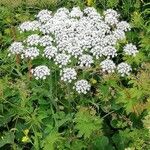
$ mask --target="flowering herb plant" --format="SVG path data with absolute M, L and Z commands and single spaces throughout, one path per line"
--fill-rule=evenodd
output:
M 101 72 L 106 73 L 111 73 L 118 72 L 122 76 L 129 75 L 132 70 L 131 66 L 126 62 L 115 61 L 118 60 L 122 60 L 123 55 L 128 55 L 131 57 L 135 57 L 138 52 L 136 46 L 131 43 L 128 43 L 125 33 L 131 29 L 130 25 L 125 21 L 120 21 L 120 16 L 116 11 L 112 9 L 108 9 L 104 11 L 102 15 L 96 11 L 96 9 L 92 7 L 88 7 L 81 11 L 79 7 L 75 7 L 70 11 L 65 8 L 60 8 L 54 13 L 50 12 L 52 11 L 44 10 L 40 11 L 36 16 L 36 20 L 23 22 L 19 27 L 20 33 L 28 32 L 30 33 L 24 40 L 23 42 L 18 42 L 14 41 L 9 49 L 9 55 L 20 55 L 22 59 L 32 60 L 38 57 L 43 57 L 43 59 L 48 59 L 48 61 L 52 62 L 60 68 L 60 75 L 61 80 L 65 82 L 74 84 L 73 88 L 79 93 L 83 93 L 85 94 L 89 91 L 91 86 L 85 78 L 81 79 L 78 75 L 78 69 L 81 68 L 83 73 L 86 69 L 98 67 Z M 50 75 L 50 71 L 53 66 L 47 65 L 43 65 L 41 61 L 41 65 L 34 68 L 30 70 L 35 79 L 46 79 L 46 77 Z M 120 43 L 124 40 L 127 42 L 124 42 L 124 46 L 120 47 Z M 36 34 L 33 32 L 39 32 Z

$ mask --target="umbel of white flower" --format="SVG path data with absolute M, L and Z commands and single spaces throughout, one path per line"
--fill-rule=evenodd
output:
M 34 31 L 38 30 L 41 24 L 39 23 L 41 22 L 34 20 L 36 21 L 27 21 L 21 24 L 19 27 L 20 32 L 30 31 Z
M 27 48 L 23 51 L 21 55 L 22 59 L 24 58 L 33 59 L 37 57 L 38 55 L 39 57 L 39 49 L 35 47 L 29 47 Z
M 73 79 L 74 81 L 77 77 L 77 73 L 74 68 L 63 68 L 63 71 L 62 69 L 60 73 L 61 77 L 61 80 L 65 81 L 66 83 L 66 81 L 70 83 L 71 83 Z
M 60 68 L 67 65 L 70 61 L 70 56 L 63 53 L 59 53 L 61 54 L 57 54 L 54 60 L 55 62 L 55 64 L 59 65 Z
M 80 57 L 79 58 L 79 63 L 80 67 L 85 67 L 83 66 L 87 67 L 91 67 L 91 64 L 94 62 L 92 56 L 91 55 L 87 55 L 85 54 Z
M 115 63 L 111 60 L 109 59 L 107 59 L 105 60 L 100 63 L 102 70 L 102 71 L 106 71 L 106 72 L 110 73 L 114 72 L 116 67 Z
M 44 49 L 43 56 L 44 56 L 49 59 L 55 58 L 55 56 L 56 56 L 58 51 L 56 47 L 52 46 L 48 46 Z
M 50 75 L 50 70 L 47 66 L 43 65 L 39 66 L 37 66 L 37 67 L 31 70 L 31 72 L 35 77 L 36 80 L 41 79 L 45 79 L 47 78 L 45 77 Z
M 132 70 L 131 66 L 126 63 L 123 62 L 121 63 L 117 66 L 117 69 L 118 73 L 122 74 L 120 75 L 122 76 L 129 75 L 131 70 Z
M 52 46 L 53 37 L 52 39 L 52 37 L 48 35 L 46 35 L 42 36 L 39 40 L 39 44 L 44 47 L 47 46 Z
M 24 47 L 22 43 L 23 42 L 13 42 L 9 48 L 8 50 L 9 52 L 9 56 L 11 56 L 11 54 L 19 54 L 23 52 L 24 51 Z
M 75 7 L 70 10 L 66 8 L 60 8 L 54 13 L 48 10 L 41 10 L 35 17 L 35 21 L 27 21 L 21 24 L 18 28 L 21 34 L 27 32 L 24 37 L 23 41 L 16 41 L 12 43 L 8 50 L 9 52 L 9 56 L 14 55 L 20 55 L 24 59 L 36 59 L 42 57 L 42 59 L 46 59 L 46 62 L 50 62 L 53 61 L 56 66 L 55 67 L 61 69 L 60 73 L 60 77 L 64 82 L 74 84 L 74 89 L 79 93 L 87 93 L 90 89 L 90 85 L 87 80 L 81 80 L 77 75 L 78 70 L 74 70 L 79 67 L 83 69 L 97 66 L 99 64 L 99 69 L 103 72 L 111 73 L 118 72 L 122 76 L 129 75 L 132 70 L 131 66 L 125 62 L 118 64 L 114 60 L 122 60 L 121 56 L 127 55 L 130 57 L 134 57 L 138 52 L 136 46 L 131 43 L 122 46 L 122 55 L 118 54 L 118 45 L 120 41 L 126 39 L 127 43 L 126 34 L 131 28 L 129 24 L 125 21 L 120 21 L 120 15 L 116 10 L 108 9 L 100 14 L 95 8 L 91 7 L 87 7 L 82 12 L 79 7 Z M 41 61 L 41 65 L 32 70 L 33 75 L 37 79 L 44 79 L 50 74 L 50 70 L 51 66 L 43 66 Z M 119 47 L 119 54 L 121 51 Z
M 37 46 L 39 44 L 40 36 L 36 34 L 31 34 L 33 35 L 28 36 L 26 41 L 28 46 L 35 46 L 33 45 Z
M 76 82 L 74 87 L 73 88 L 80 94 L 81 93 L 85 94 L 89 91 L 91 86 L 88 82 L 89 81 L 83 79 L 81 80 L 80 80 Z
M 126 55 L 131 55 L 136 56 L 136 55 L 138 52 L 136 46 L 131 43 L 127 44 L 124 46 L 123 52 L 124 51 Z

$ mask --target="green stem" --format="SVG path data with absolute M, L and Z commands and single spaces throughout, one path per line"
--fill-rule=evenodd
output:
M 53 117 L 56 129 L 58 132 L 58 127 L 57 120 L 56 120 L 54 111 L 52 105 L 51 106 L 52 115 Z
M 53 99 L 53 93 L 52 89 L 53 83 L 52 85 L 53 80 L 52 77 L 52 73 L 50 76 L 50 96 L 52 101 Z
M 36 150 L 40 150 L 39 139 L 37 134 L 37 130 L 32 126 L 33 131 L 35 136 L 34 137 L 34 146 Z
M 28 63 L 28 72 L 29 80 L 31 80 L 31 75 L 32 77 L 31 71 L 32 67 L 32 63 L 31 58 Z
M 70 88 L 71 88 L 69 84 L 68 84 L 67 88 L 68 94 L 68 100 L 69 108 L 69 112 L 71 112 L 71 98 L 70 91 L 71 93 Z
M 58 85 L 57 80 L 57 73 L 55 69 L 55 83 L 56 87 L 55 91 L 56 91 L 55 95 L 57 99 L 58 88 L 57 90 L 57 83 Z

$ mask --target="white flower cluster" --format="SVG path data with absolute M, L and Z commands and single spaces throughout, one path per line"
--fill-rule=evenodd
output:
M 117 25 L 116 25 L 118 30 L 126 31 L 131 30 L 131 28 L 129 24 L 125 21 L 120 21 L 122 22 L 118 22 Z
M 95 59 L 99 59 L 100 56 L 101 58 L 103 54 L 103 50 L 104 48 L 100 46 L 95 46 L 95 47 L 90 50 L 90 52 L 93 53 L 91 54 L 97 58 Z
M 31 34 L 33 35 L 28 36 L 26 41 L 28 46 L 37 46 L 39 43 L 40 36 L 36 34 Z
M 41 22 L 34 20 L 36 21 L 27 21 L 21 24 L 19 27 L 20 32 L 30 31 L 34 31 L 38 30 L 41 24 L 39 23 Z
M 70 83 L 71 83 L 71 81 L 76 79 L 77 77 L 76 78 L 77 74 L 77 73 L 74 68 L 63 68 L 65 69 L 61 70 L 60 74 L 61 76 L 61 80 L 65 81 L 66 83 L 66 81 Z
M 63 53 L 59 53 L 61 54 L 57 54 L 54 60 L 55 62 L 55 64 L 59 65 L 60 68 L 67 65 L 71 60 L 70 61 L 70 56 Z
M 57 53 L 57 51 L 58 51 L 56 47 L 52 46 L 48 46 L 44 49 L 43 56 L 44 56 L 49 59 L 51 59 L 55 57 Z
M 43 35 L 45 36 L 42 36 L 39 40 L 40 45 L 45 47 L 46 46 L 51 46 L 52 44 L 53 38 L 52 37 L 48 35 Z
M 50 20 L 52 16 L 51 15 L 52 12 L 47 10 L 43 10 L 41 11 L 40 11 L 36 17 L 37 17 L 39 21 L 43 23 L 49 21 L 49 18 Z
M 109 9 L 104 12 L 105 18 L 105 22 L 112 26 L 115 25 L 117 25 L 118 21 L 119 14 L 115 11 L 111 9 Z
M 106 46 L 103 50 L 103 55 L 109 58 L 112 57 L 112 58 L 118 55 L 117 54 L 115 47 L 111 46 Z
M 39 57 L 39 49 L 35 47 L 29 47 L 25 49 L 21 55 L 22 60 L 24 58 L 33 59 L 37 57 L 38 55 Z
M 81 11 L 79 7 L 74 7 L 70 13 L 70 17 L 77 18 L 81 18 L 83 16 L 83 12 Z
M 113 36 L 118 40 L 124 40 L 126 36 L 125 37 L 125 32 L 122 30 L 115 29 L 117 30 L 113 31 Z
M 111 60 L 107 59 L 103 61 L 100 63 L 100 64 L 103 71 L 105 72 L 105 71 L 109 73 L 114 72 L 116 67 L 115 63 Z
M 117 69 L 118 73 L 122 74 L 120 75 L 122 76 L 129 75 L 131 70 L 132 70 L 131 66 L 126 63 L 122 62 L 123 63 L 118 64 Z
M 121 76 L 128 75 L 131 70 L 131 66 L 124 62 L 120 63 L 119 65 L 115 64 L 116 57 L 123 56 L 118 54 L 117 44 L 122 40 L 126 38 L 125 32 L 130 30 L 130 25 L 125 21 L 120 21 L 120 16 L 115 10 L 109 9 L 103 12 L 103 14 L 98 13 L 96 9 L 92 7 L 88 7 L 81 11 L 79 7 L 75 7 L 70 10 L 66 8 L 60 8 L 54 13 L 48 10 L 43 10 L 38 13 L 35 21 L 27 21 L 21 24 L 19 27 L 20 32 L 28 32 L 37 31 L 36 33 L 34 32 L 25 39 L 23 44 L 20 42 L 15 42 L 10 46 L 9 51 L 10 54 L 20 54 L 22 58 L 26 58 L 33 59 L 40 55 L 44 58 L 52 61 L 62 69 L 61 74 L 61 80 L 68 82 L 72 82 L 72 81 L 77 79 L 77 74 L 75 70 L 73 65 L 82 67 L 83 70 L 85 66 L 86 67 L 90 67 L 97 66 L 97 62 L 99 63 L 101 68 L 103 72 L 111 73 L 117 71 Z M 85 80 L 80 80 L 76 82 L 74 87 L 78 93 L 86 93 L 90 88 L 89 83 Z M 138 51 L 136 47 L 132 44 L 128 44 L 123 47 L 123 53 L 131 56 L 135 56 Z M 39 69 L 42 74 L 48 70 L 43 67 Z M 36 70 L 33 75 L 38 76 L 35 72 L 39 72 Z M 41 80 L 41 76 L 36 78 Z M 44 77 L 45 78 L 47 74 L 45 74 Z
M 31 70 L 31 72 L 35 77 L 36 80 L 41 79 L 45 79 L 47 78 L 45 77 L 50 75 L 50 70 L 47 66 L 41 65 L 42 66 L 37 66 L 37 67 Z
M 138 52 L 136 46 L 131 43 L 130 43 L 126 45 L 125 46 L 123 50 L 125 53 L 125 54 L 130 55 L 136 56 L 136 55 Z
M 90 55 L 85 54 L 80 57 L 79 58 L 79 63 L 80 67 L 91 67 L 91 64 L 94 63 L 93 59 L 94 58 Z
M 81 79 L 83 80 L 80 80 L 76 82 L 74 87 L 73 88 L 80 94 L 81 93 L 85 94 L 89 91 L 91 87 L 87 80 Z
M 9 48 L 8 51 L 9 51 L 9 55 L 10 57 L 12 53 L 13 55 L 16 54 L 21 54 L 23 52 L 24 48 L 23 44 L 21 43 L 23 42 L 13 42 Z

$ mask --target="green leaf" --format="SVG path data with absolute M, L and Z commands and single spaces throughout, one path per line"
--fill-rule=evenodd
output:
M 71 150 L 83 150 L 85 147 L 86 149 L 86 147 L 83 141 L 79 140 L 75 140 L 75 142 L 74 140 L 71 146 Z
M 66 122 L 71 121 L 72 117 L 72 115 L 70 114 L 66 114 L 62 111 L 59 111 L 61 112 L 56 112 L 58 113 L 54 114 L 54 118 L 58 119 L 57 120 L 57 126 L 60 127 L 66 123 Z
M 12 117 L 14 116 L 13 111 L 14 110 L 10 109 L 10 112 L 6 112 L 1 115 L 0 116 L 0 127 L 3 126 L 4 126 L 9 122 L 10 122 Z
M 113 8 L 117 6 L 119 2 L 119 0 L 107 0 L 107 7 L 109 8 Z
M 53 130 L 54 131 L 50 131 L 52 132 L 47 136 L 46 137 L 42 142 L 42 146 L 43 144 L 42 148 L 43 146 L 43 150 L 55 150 L 55 146 L 56 142 L 60 142 L 63 138 L 61 137 L 59 133 Z
M 133 88 L 128 88 L 127 90 L 127 88 L 121 91 L 119 91 L 119 94 L 116 100 L 116 102 L 118 105 L 119 103 L 124 105 L 123 106 L 125 109 L 127 114 L 131 113 L 132 112 L 137 113 L 138 115 L 138 110 L 136 109 L 135 108 L 136 105 L 140 104 L 142 95 L 143 95 L 142 91 L 135 87 Z
M 142 63 L 145 58 L 144 53 L 140 52 L 134 57 L 128 56 L 127 55 L 122 58 L 127 62 L 127 63 L 132 64 L 136 63 L 138 65 Z
M 149 114 L 145 116 L 143 120 L 143 124 L 146 129 L 150 130 L 150 112 L 147 113 Z
M 130 131 L 126 130 L 124 131 L 119 131 L 119 133 L 114 135 L 112 138 L 112 139 L 115 144 L 117 148 L 117 150 L 124 150 L 127 146 L 128 148 L 128 143 L 130 139 L 128 138 L 129 132 Z
M 140 13 L 135 11 L 132 16 L 132 23 L 134 27 L 139 28 L 143 27 L 144 23 L 144 19 L 143 19 L 141 14 Z
M 13 132 L 7 132 L 3 133 L 0 137 L 0 147 L 2 147 L 6 144 L 11 144 L 15 141 L 14 140 L 15 137 Z
M 95 131 L 100 130 L 102 126 L 102 119 L 99 119 L 101 118 L 95 115 L 95 111 L 93 110 L 88 109 L 88 108 L 83 107 L 81 108 L 80 108 L 78 112 L 76 114 L 75 119 L 74 119 L 76 123 L 75 127 L 78 131 L 79 129 L 79 131 L 78 135 L 80 136 L 84 136 L 84 138 L 89 138 L 91 134 Z
M 95 142 L 94 140 L 94 150 L 109 150 L 107 149 L 112 150 L 111 144 L 110 146 L 109 143 L 109 139 L 105 136 L 100 136 L 102 137 L 98 137 L 96 140 Z

